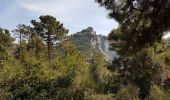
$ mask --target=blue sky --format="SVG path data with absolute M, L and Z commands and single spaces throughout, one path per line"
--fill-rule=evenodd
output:
M 63 23 L 65 27 L 69 29 L 70 33 L 71 34 L 82 30 L 83 29 L 89 27 L 87 26 L 92 26 L 98 34 L 100 34 L 107 35 L 113 28 L 117 28 L 119 24 L 112 19 L 107 18 L 107 11 L 92 0 L 0 0 L 0 13 L 1 11 L 0 18 L 0 27 L 5 28 L 11 30 L 15 29 L 18 24 L 25 24 L 29 25 L 31 19 L 37 19 L 41 15 L 51 15 L 55 17 L 61 22 Z

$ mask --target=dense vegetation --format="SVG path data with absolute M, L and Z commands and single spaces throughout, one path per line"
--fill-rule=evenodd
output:
M 109 16 L 119 22 L 120 25 L 118 29 L 114 29 L 109 35 L 108 38 L 111 43 L 111 49 L 116 51 L 119 55 L 119 57 L 110 62 L 107 62 L 102 54 L 96 51 L 89 45 L 91 41 L 88 38 L 94 35 L 89 33 L 85 35 L 81 34 L 81 32 L 74 35 L 67 35 L 68 31 L 55 17 L 49 15 L 41 16 L 40 15 L 39 20 L 31 20 L 31 26 L 21 24 L 11 33 L 6 29 L 0 28 L 0 99 L 5 100 L 44 100 L 48 99 L 61 100 L 125 100 L 169 100 L 170 94 L 170 46 L 169 41 L 162 38 L 164 32 L 168 31 L 170 26 L 170 20 L 168 16 L 170 15 L 170 4 L 169 0 L 96 0 L 99 4 L 109 10 Z M 155 16 L 156 13 L 160 16 Z M 11 36 L 13 33 L 14 37 Z
M 120 57 L 112 62 L 114 63 L 109 68 L 113 70 L 116 66 L 118 71 L 121 75 L 124 86 L 130 86 L 129 90 L 130 89 L 135 90 L 137 86 L 139 90 L 137 95 L 139 99 L 156 99 L 160 100 L 159 96 L 162 100 L 166 100 L 169 95 L 169 80 L 169 70 L 170 64 L 169 66 L 170 49 L 168 43 L 162 38 L 165 32 L 169 31 L 170 27 L 169 23 L 170 19 L 169 20 L 170 8 L 170 4 L 169 0 L 118 0 L 120 1 L 114 0 L 96 0 L 100 5 L 105 7 L 109 12 L 110 18 L 114 18 L 120 24 L 119 28 L 112 31 L 109 35 L 109 40 L 112 41 L 111 48 L 119 53 Z M 121 95 L 123 98 L 121 99 L 138 99 L 134 96 L 130 97 L 124 97 Z M 155 91 L 162 93 L 163 94 L 154 94 Z M 159 90 L 153 90 L 157 88 Z M 153 97 L 157 95 L 159 97 Z
M 29 26 L 22 24 L 17 26 L 17 28 L 11 33 L 5 29 L 1 29 L 0 34 L 0 68 L 1 66 L 0 75 L 0 99 L 36 99 L 57 99 L 61 100 L 66 99 L 78 99 L 78 100 L 87 98 L 96 98 L 93 95 L 100 93 L 106 93 L 112 89 L 107 88 L 110 84 L 107 79 L 111 74 L 107 68 L 105 67 L 107 63 L 106 62 L 102 55 L 92 51 L 89 59 L 89 56 L 84 56 L 88 54 L 83 54 L 77 49 L 78 48 L 69 41 L 73 37 L 65 34 L 68 34 L 68 30 L 64 28 L 63 24 L 61 24 L 52 16 L 47 15 L 45 16 L 40 16 L 40 22 L 33 20 L 31 22 L 33 26 Z M 12 37 L 11 34 L 14 34 L 15 37 Z

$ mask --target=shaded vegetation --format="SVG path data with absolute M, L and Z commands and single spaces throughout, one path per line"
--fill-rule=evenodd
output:
M 32 26 L 21 24 L 13 31 L 14 37 L 12 37 L 10 32 L 6 29 L 0 28 L 0 99 L 5 100 L 46 100 L 50 99 L 55 100 L 127 100 L 169 100 L 170 92 L 170 48 L 169 41 L 162 38 L 164 32 L 168 31 L 170 27 L 170 22 L 169 18 L 170 14 L 170 4 L 169 0 L 96 0 L 100 5 L 105 7 L 109 12 L 109 16 L 119 22 L 119 28 L 111 31 L 108 37 L 111 43 L 109 47 L 120 55 L 112 61 L 106 61 L 104 55 L 91 45 L 93 37 L 97 40 L 95 36 L 96 33 L 90 33 L 85 30 L 72 35 L 67 35 L 68 31 L 61 22 L 60 22 L 54 17 L 49 15 L 41 16 L 39 17 L 40 21 L 34 20 L 31 21 Z M 90 26 L 89 30 L 93 30 Z

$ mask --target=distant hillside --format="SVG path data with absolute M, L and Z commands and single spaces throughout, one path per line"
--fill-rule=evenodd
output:
M 108 41 L 106 36 L 98 35 L 96 35 L 96 33 L 93 29 L 92 27 L 88 27 L 88 28 L 74 34 L 73 34 L 71 39 L 70 40 L 71 43 L 77 46 L 77 47 L 81 52 L 83 55 L 88 56 L 92 55 L 94 53 L 99 53 L 105 56 L 106 60 L 111 60 L 116 57 L 116 53 L 114 51 L 110 51 L 109 48 L 109 41 Z

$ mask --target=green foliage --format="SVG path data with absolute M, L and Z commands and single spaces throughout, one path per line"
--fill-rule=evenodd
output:
M 59 38 L 60 40 L 64 38 L 63 37 L 68 33 L 68 30 L 63 27 L 63 24 L 56 20 L 56 18 L 52 16 L 48 15 L 44 16 L 40 16 L 40 18 L 39 16 L 40 22 L 35 21 L 37 20 L 32 20 L 31 22 L 33 25 L 35 30 L 39 35 L 40 36 L 48 35 L 47 40 L 46 42 L 52 45 L 51 42 L 52 44 L 52 35 L 53 35 L 57 36 L 54 38 Z
M 0 72 L 1 75 L 0 80 L 1 88 L 5 90 L 7 94 L 7 96 L 11 99 L 50 99 L 54 98 L 63 99 L 63 98 L 68 99 L 68 98 L 79 99 L 84 98 L 84 91 L 83 87 L 85 87 L 88 83 L 88 74 L 87 65 L 84 61 L 84 60 L 74 46 L 68 43 L 63 43 L 61 49 L 64 50 L 65 54 L 64 56 L 60 55 L 58 55 L 57 59 L 54 59 L 52 65 L 54 67 L 49 67 L 45 60 L 32 55 L 32 52 L 25 50 L 23 52 L 22 59 L 22 63 L 20 63 L 16 60 L 14 60 L 7 62 L 10 64 L 5 64 L 5 65 Z
M 5 47 L 8 48 L 13 46 L 13 43 L 14 39 L 15 38 L 11 37 L 10 32 L 6 29 L 4 29 L 0 28 L 0 44 Z
M 90 66 L 89 71 L 91 72 L 89 72 L 91 80 L 92 80 L 92 85 L 94 89 L 96 92 L 97 93 L 101 93 L 105 94 L 110 93 L 116 93 L 118 90 L 120 86 L 119 81 L 120 80 L 116 77 L 115 76 L 112 72 L 108 70 L 106 66 L 107 66 L 107 64 L 105 60 L 106 59 L 103 59 L 102 55 L 98 54 L 94 54 L 91 60 L 90 61 Z
M 168 100 L 170 94 L 168 85 L 161 87 L 165 79 L 168 83 L 168 77 L 163 75 L 170 70 L 169 63 L 170 55 L 169 48 L 164 40 L 160 43 L 153 43 L 152 47 L 144 48 L 130 54 L 126 53 L 127 47 L 132 48 L 128 44 L 129 35 L 124 35 L 127 31 L 123 24 L 118 30 L 113 30 L 109 36 L 109 40 L 113 41 L 112 49 L 117 51 L 120 55 L 121 58 L 114 60 L 112 65 L 108 64 L 102 55 L 96 49 L 91 47 L 91 40 L 97 38 L 94 34 L 89 33 L 85 31 L 87 33 L 77 33 L 74 35 L 70 36 L 68 41 L 65 41 L 66 33 L 68 32 L 59 21 L 58 21 L 53 17 L 48 15 L 46 16 L 40 16 L 40 21 L 32 20 L 33 27 L 25 25 L 19 25 L 17 29 L 14 31 L 20 40 L 18 44 L 13 45 L 14 40 L 10 35 L 9 31 L 0 28 L 0 98 L 4 99 L 39 100 L 53 99 L 60 100 L 79 100 L 90 99 L 96 100 L 100 99 L 109 100 L 137 100 L 141 99 Z M 143 22 L 143 17 L 140 21 L 141 25 Z M 60 42 L 55 43 L 54 38 Z M 122 19 L 116 19 L 121 21 Z M 50 61 L 50 67 L 49 64 L 49 59 Z
M 143 50 L 135 55 L 132 59 L 130 63 L 130 66 L 129 70 L 130 74 L 129 78 L 132 79 L 133 82 L 139 87 L 140 87 L 140 92 L 141 97 L 147 97 L 145 96 L 149 95 L 150 89 L 152 84 L 162 84 L 158 82 L 161 82 L 163 70 L 162 66 L 157 62 L 156 63 L 154 57 L 155 57 L 153 49 L 145 49 Z
M 109 69 L 114 72 L 118 72 L 118 78 L 119 76 L 121 81 L 122 79 L 122 83 L 120 82 L 119 84 L 125 85 L 125 86 L 130 83 L 132 83 L 136 85 L 140 90 L 140 98 L 144 99 L 145 98 L 150 95 L 151 87 L 154 85 L 162 86 L 160 85 L 164 84 L 164 79 L 165 75 L 164 74 L 169 65 L 166 62 L 167 57 L 169 53 L 169 49 L 166 45 L 166 43 L 156 43 L 152 46 L 154 47 L 144 48 L 137 52 L 132 55 L 125 54 L 119 53 L 121 54 L 121 58 L 119 58 L 113 61 L 112 65 L 108 66 L 108 70 Z
M 1 67 L 0 74 L 0 90 L 4 92 L 4 96 L 8 99 L 29 99 L 27 100 L 34 99 L 57 99 L 61 100 L 66 99 L 71 99 L 80 100 L 84 98 L 85 94 L 85 87 L 88 87 L 90 85 L 89 74 L 89 65 L 85 61 L 83 57 L 80 53 L 75 46 L 62 40 L 65 36 L 68 31 L 52 16 L 41 16 L 40 19 L 41 22 L 32 21 L 34 28 L 24 25 L 18 25 L 18 29 L 14 30 L 17 37 L 15 38 L 19 38 L 19 44 L 16 44 L 15 49 L 9 51 L 13 53 L 7 54 L 7 46 L 3 43 L 13 42 L 9 40 L 4 40 L 10 38 L 10 36 L 7 32 L 7 36 L 3 29 L 0 34 L 6 37 L 0 38 L 0 57 L 3 61 L 8 55 L 12 57 L 4 62 Z M 50 57 L 51 63 L 51 67 L 48 66 L 48 62 L 46 56 L 48 52 L 46 52 L 46 45 L 48 45 L 44 43 L 44 37 L 42 37 L 42 33 L 43 33 L 45 29 L 49 30 L 44 35 L 52 36 L 55 34 L 60 41 L 59 45 L 51 46 L 50 50 L 51 56 Z M 52 42 L 54 40 L 49 40 Z M 45 27 L 48 26 L 50 27 Z
M 109 69 L 114 70 L 115 65 L 121 77 L 123 77 L 123 85 L 125 85 L 129 83 L 129 81 L 133 83 L 140 88 L 140 98 L 143 99 L 147 97 L 149 95 L 152 84 L 153 85 L 163 84 L 163 77 L 164 79 L 163 72 L 167 69 L 169 65 L 168 60 L 169 62 L 169 49 L 168 47 L 162 38 L 163 34 L 170 28 L 169 20 L 168 18 L 170 10 L 170 5 L 168 1 L 169 0 L 140 0 L 142 1 L 134 0 L 130 0 L 122 1 L 124 0 L 119 1 L 115 0 L 96 0 L 100 5 L 105 7 L 106 9 L 110 11 L 109 16 L 119 22 L 120 26 L 118 29 L 112 31 L 109 35 L 109 39 L 112 43 L 112 46 L 111 44 L 113 50 L 117 51 L 121 58 L 125 59 L 126 60 L 118 59 L 118 62 L 114 62 L 118 64 L 114 64 L 111 68 L 110 66 Z M 162 14 L 156 16 L 157 13 Z M 162 21 L 162 18 L 164 18 L 164 21 Z
M 127 86 L 123 88 L 118 92 L 116 96 L 116 100 L 140 100 L 138 96 L 139 94 L 139 90 L 136 86 L 130 85 Z
M 36 56 L 38 58 L 45 57 L 45 55 L 46 49 L 44 48 L 46 48 L 44 42 L 43 44 L 43 40 L 36 34 L 32 34 L 29 39 L 28 42 L 27 49 L 30 53 L 31 54 L 33 55 L 31 56 Z
M 30 35 L 33 34 L 33 31 L 31 27 L 29 26 L 23 25 L 25 24 L 21 24 L 17 26 L 17 29 L 13 30 L 13 32 L 16 38 L 19 39 L 19 41 L 18 39 L 19 44 L 17 48 L 17 50 L 15 54 L 17 59 L 20 59 L 21 62 L 22 58 L 23 50 L 25 49 L 26 45 L 25 45 Z
M 0 47 L 0 64 L 2 60 L 3 61 L 6 60 L 7 56 L 8 56 L 7 52 L 3 46 L 1 44 Z
M 94 94 L 92 95 L 91 95 L 85 98 L 85 100 L 116 100 L 113 96 L 112 94 Z
M 165 98 L 165 94 L 163 90 L 159 87 L 154 85 L 151 89 L 151 91 L 149 99 L 152 100 L 167 100 Z
M 10 32 L 6 29 L 4 29 L 0 28 L 0 64 L 1 62 L 2 61 L 6 60 L 10 57 L 8 57 L 11 53 L 11 51 L 13 47 L 14 38 L 10 35 Z
M 58 41 L 61 42 L 63 41 L 65 37 L 68 32 L 68 30 L 64 28 L 63 24 L 56 20 L 56 18 L 52 16 L 48 15 L 44 16 L 40 16 L 40 18 L 39 16 L 40 22 L 35 21 L 37 20 L 32 20 L 31 22 L 34 28 L 34 29 L 38 35 L 39 36 L 44 40 L 45 43 L 46 41 L 47 49 L 47 55 L 49 63 L 49 66 L 51 66 L 51 61 L 52 57 L 50 56 L 53 54 L 51 54 L 53 50 L 52 51 L 54 44 L 55 46 L 54 41 Z
M 9 97 L 10 97 L 14 99 L 16 98 L 27 99 L 33 99 L 40 98 L 38 99 L 48 98 L 52 97 L 56 95 L 52 94 L 54 90 L 57 94 L 58 93 L 57 91 L 61 92 L 57 89 L 61 88 L 65 88 L 71 85 L 73 81 L 74 76 L 75 76 L 73 72 L 74 70 L 73 68 L 69 68 L 72 66 L 60 66 L 58 69 L 53 69 L 46 66 L 40 61 L 36 60 L 34 57 L 25 56 L 24 58 L 23 65 L 20 67 L 16 65 L 10 66 L 12 65 L 4 66 L 2 71 L 1 69 L 1 80 L 2 88 L 9 92 L 8 98 Z M 65 63 L 65 62 L 61 61 L 58 62 L 60 62 L 64 65 Z M 68 64 L 66 63 L 68 65 L 70 64 Z
M 141 48 L 146 47 L 147 47 L 154 44 L 157 40 L 159 43 L 162 39 L 163 34 L 170 29 L 170 22 L 169 18 L 170 14 L 170 5 L 169 0 L 123 0 L 118 1 L 116 0 L 94 0 L 96 1 L 102 6 L 104 6 L 109 12 L 109 14 L 110 18 L 114 18 L 120 25 L 120 30 L 126 38 L 125 37 L 126 43 L 125 42 L 126 50 L 130 52 L 132 51 L 130 50 L 136 51 Z

